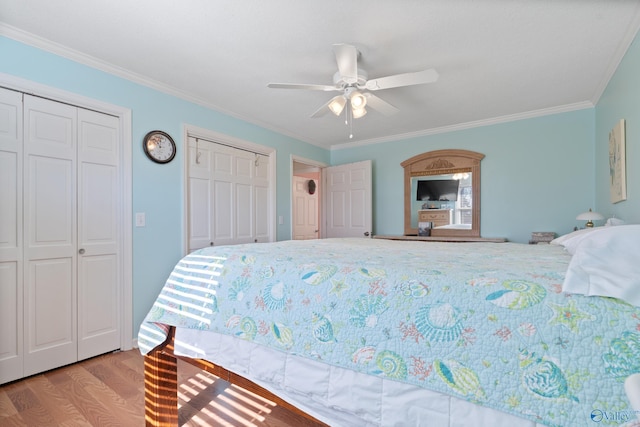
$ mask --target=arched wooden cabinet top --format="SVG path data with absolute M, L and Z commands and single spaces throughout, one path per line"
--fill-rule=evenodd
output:
M 421 205 L 416 199 L 416 185 L 421 176 L 428 180 L 441 176 L 450 178 L 456 174 L 470 174 L 471 187 L 465 196 L 464 200 L 458 200 L 455 204 L 447 203 L 447 209 L 439 209 L 443 211 L 448 211 L 452 218 L 449 225 L 435 227 L 431 229 L 431 236 L 472 237 L 480 237 L 480 167 L 484 154 L 466 150 L 452 149 L 446 149 L 423 153 L 410 158 L 400 164 L 404 169 L 404 232 L 406 236 L 418 235 L 417 217 L 419 209 L 434 209 L 435 204 L 424 207 L 428 202 Z M 460 214 L 464 214 L 464 219 L 460 219 Z

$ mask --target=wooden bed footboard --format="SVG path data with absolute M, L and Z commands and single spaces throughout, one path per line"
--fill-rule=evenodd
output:
M 174 347 L 175 327 L 170 327 L 165 342 L 156 347 L 144 357 L 145 397 L 145 414 L 146 426 L 169 427 L 178 426 L 178 392 L 177 359 L 183 360 L 228 382 L 263 397 L 288 410 L 304 417 L 322 426 L 327 426 L 313 417 L 262 387 L 243 377 L 203 359 L 195 359 L 174 355 Z

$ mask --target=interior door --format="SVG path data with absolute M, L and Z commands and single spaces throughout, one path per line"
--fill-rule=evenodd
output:
M 119 207 L 118 201 L 119 175 L 119 121 L 116 117 L 79 108 L 78 113 L 78 273 L 78 360 L 80 360 L 120 348 L 119 302 L 118 283 L 121 271 L 119 241 L 120 234 L 118 217 Z
M 25 95 L 24 100 L 25 117 L 24 138 L 25 142 L 24 215 L 24 260 L 25 264 L 24 285 L 25 312 L 24 339 L 25 343 L 24 372 L 25 376 L 77 361 L 77 300 L 76 193 L 77 111 L 75 107 Z
M 338 166 L 328 167 L 323 170 L 325 194 L 325 208 L 326 230 L 325 237 L 370 237 L 372 232 L 372 188 L 371 161 L 367 160 Z
M 307 189 L 307 185 L 309 178 L 297 176 L 293 176 L 293 240 L 300 240 L 317 239 L 319 234 L 318 209 L 319 211 L 318 200 L 318 190 L 311 195 Z
M 0 338 L 0 384 L 20 378 L 23 370 L 23 331 L 22 227 L 22 94 L 17 92 L 0 88 L 0 150 Z

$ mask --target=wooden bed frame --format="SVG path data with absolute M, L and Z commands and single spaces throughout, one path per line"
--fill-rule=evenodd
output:
M 328 426 L 262 387 L 243 377 L 203 359 L 195 359 L 174 355 L 174 347 L 175 327 L 171 326 L 168 331 L 167 339 L 163 343 L 156 347 L 144 357 L 145 395 L 145 414 L 146 426 L 178 427 L 178 400 L 177 359 L 183 360 L 230 383 L 257 394 L 294 413 L 302 416 L 316 423 L 320 426 Z

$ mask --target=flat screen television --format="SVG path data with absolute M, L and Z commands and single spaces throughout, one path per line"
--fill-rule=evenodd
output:
M 421 180 L 417 182 L 416 201 L 457 201 L 459 182 L 459 180 L 448 179 L 450 180 Z

